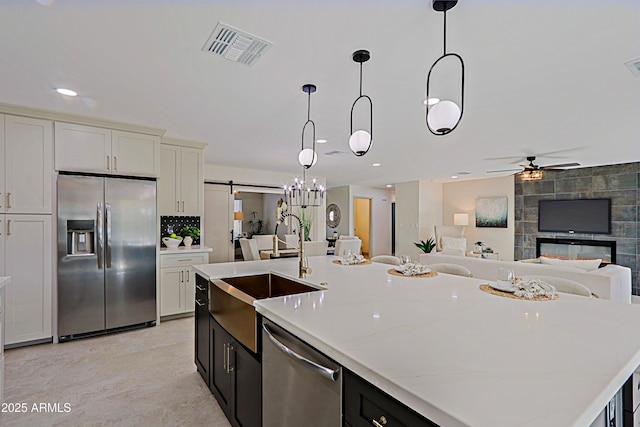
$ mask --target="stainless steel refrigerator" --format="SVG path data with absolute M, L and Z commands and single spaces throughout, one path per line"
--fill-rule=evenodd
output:
M 58 199 L 58 333 L 60 341 L 132 327 L 156 324 L 156 182 L 152 180 L 70 175 L 60 174 L 57 181 Z

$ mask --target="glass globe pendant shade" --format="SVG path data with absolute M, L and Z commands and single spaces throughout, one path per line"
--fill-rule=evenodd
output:
M 461 111 L 458 105 L 452 101 L 445 100 L 437 103 L 429 108 L 427 116 L 427 123 L 430 129 L 439 134 L 445 134 L 451 131 L 458 123 L 461 117 Z
M 307 148 L 300 151 L 298 158 L 299 162 L 303 167 L 307 169 L 315 165 L 317 161 L 317 155 L 312 148 Z
M 371 137 L 370 133 L 364 130 L 358 130 L 352 134 L 349 139 L 349 146 L 355 155 L 361 156 L 367 153 L 371 145 Z

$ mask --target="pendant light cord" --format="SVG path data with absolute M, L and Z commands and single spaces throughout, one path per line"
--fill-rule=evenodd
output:
M 363 85 L 362 80 L 363 66 L 363 62 L 360 62 L 360 96 L 362 96 L 362 89 Z
M 308 94 L 308 122 L 310 119 L 310 105 L 311 91 L 309 91 Z
M 443 55 L 446 55 L 446 39 L 447 35 L 446 26 L 446 8 L 443 13 L 444 19 L 444 28 L 443 47 Z

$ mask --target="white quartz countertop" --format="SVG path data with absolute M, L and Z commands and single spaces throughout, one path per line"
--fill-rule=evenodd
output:
M 10 277 L 8 276 L 0 276 L 0 289 L 4 287 L 10 283 Z
M 160 255 L 167 254 L 174 254 L 178 253 L 182 254 L 187 253 L 193 253 L 212 252 L 212 248 L 206 246 L 198 245 L 193 245 L 189 247 L 180 246 L 173 248 L 164 247 L 160 248 Z
M 640 363 L 640 306 L 563 294 L 557 300 L 536 302 L 510 299 L 485 293 L 478 288 L 484 280 L 440 274 L 432 278 L 405 278 L 386 273 L 391 265 L 379 264 L 345 266 L 333 264 L 334 256 L 308 258 L 314 272 L 301 281 L 319 286 L 321 282 L 328 282 L 327 290 L 258 301 L 254 304 L 258 312 L 288 330 L 349 369 L 441 426 L 505 426 L 585 427 L 590 424 Z M 293 278 L 297 278 L 297 258 L 201 265 L 194 266 L 199 273 L 210 279 L 273 272 Z

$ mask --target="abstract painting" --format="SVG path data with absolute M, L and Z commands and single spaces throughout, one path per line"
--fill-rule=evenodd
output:
M 508 197 L 488 197 L 484 198 L 476 198 L 476 227 L 507 228 L 508 206 Z

